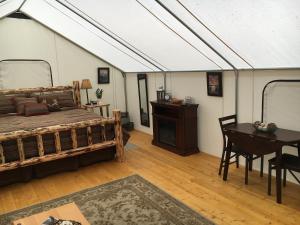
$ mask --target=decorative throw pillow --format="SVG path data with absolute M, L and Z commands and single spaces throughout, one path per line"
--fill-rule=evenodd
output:
M 0 114 L 16 113 L 16 109 L 13 101 L 11 97 L 10 98 L 4 95 L 0 95 Z
M 54 112 L 61 111 L 60 105 L 59 105 L 57 100 L 55 99 L 54 99 L 52 104 L 48 104 L 47 103 L 49 112 Z
M 63 92 L 56 96 L 58 96 L 58 102 L 60 106 L 60 107 L 64 108 L 62 107 L 75 107 L 75 105 L 73 97 L 73 92 L 71 91 L 67 91 Z
M 24 110 L 25 116 L 31 116 L 42 115 L 49 114 L 49 111 L 47 105 L 42 103 L 27 102 L 24 106 Z
M 19 97 L 15 97 L 14 99 L 16 108 L 16 112 L 20 115 L 23 115 L 24 113 L 24 108 L 26 103 L 37 103 L 37 98 L 33 97 L 34 98 Z

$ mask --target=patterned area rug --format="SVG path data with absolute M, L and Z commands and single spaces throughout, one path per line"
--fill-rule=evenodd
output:
M 11 224 L 11 221 L 57 207 L 74 201 L 89 222 L 93 225 L 181 225 L 209 225 L 213 223 L 164 192 L 138 175 L 134 175 L 129 177 L 82 191 L 60 198 L 9 213 L 0 216 L 0 225 L 6 225 Z

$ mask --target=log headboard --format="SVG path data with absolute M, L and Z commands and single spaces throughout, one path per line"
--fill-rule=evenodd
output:
M 73 81 L 73 86 L 64 86 L 46 87 L 28 88 L 12 89 L 8 89 L 0 90 L 0 95 L 14 95 L 21 94 L 30 95 L 34 93 L 40 93 L 40 94 L 48 92 L 56 92 L 69 91 L 73 91 L 73 97 L 75 104 L 79 107 L 81 107 L 81 101 L 80 90 L 80 86 L 79 81 Z

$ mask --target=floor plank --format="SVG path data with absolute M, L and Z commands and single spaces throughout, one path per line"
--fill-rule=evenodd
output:
M 182 157 L 151 145 L 151 136 L 134 130 L 130 142 L 139 147 L 126 151 L 126 163 L 118 163 L 114 161 L 101 163 L 82 168 L 77 171 L 58 174 L 41 179 L 33 180 L 27 183 L 16 184 L 0 188 L 0 214 L 66 195 L 87 188 L 105 183 L 134 174 L 140 175 L 187 205 L 218 224 L 299 224 L 300 218 L 300 185 L 289 183 L 283 190 L 283 204 L 277 204 L 275 200 L 274 191 L 272 196 L 266 195 L 267 183 L 267 177 L 260 178 L 258 172 L 254 171 L 249 174 L 249 185 L 244 185 L 244 168 L 230 168 L 228 181 L 224 182 L 217 174 L 219 158 L 202 153 L 186 157 Z M 273 190 L 275 186 L 273 178 Z

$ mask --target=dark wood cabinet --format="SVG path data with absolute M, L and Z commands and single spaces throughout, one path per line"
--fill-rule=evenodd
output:
M 198 104 L 179 105 L 162 102 L 151 102 L 152 107 L 153 125 L 153 139 L 152 144 L 163 148 L 183 156 L 194 154 L 199 152 L 198 146 L 197 121 L 197 112 Z

